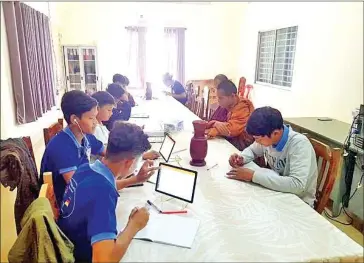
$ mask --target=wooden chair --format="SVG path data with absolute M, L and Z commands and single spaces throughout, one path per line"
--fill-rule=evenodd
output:
M 240 93 L 239 91 L 239 96 L 246 99 L 250 99 L 250 94 L 253 88 L 253 85 L 247 84 L 249 85 L 244 86 L 242 90 L 241 91 Z
M 45 146 L 47 146 L 47 145 L 51 139 L 61 131 L 62 131 L 63 127 L 63 119 L 58 119 L 58 122 L 51 125 L 50 127 L 46 128 L 43 129 L 44 137 Z
M 59 216 L 59 211 L 54 192 L 53 184 L 52 173 L 50 172 L 46 172 L 43 174 L 43 178 L 44 182 L 41 187 L 39 195 L 39 197 L 46 197 L 49 201 L 51 205 L 53 213 L 55 220 L 57 220 Z
M 204 119 L 204 115 L 205 105 L 204 98 L 202 97 L 198 97 L 195 102 L 194 104 L 194 108 L 193 113 L 199 117 L 199 118 Z
M 242 77 L 239 79 L 238 92 L 239 97 L 244 97 L 245 87 L 246 82 L 246 78 L 244 77 Z
M 187 99 L 188 99 L 186 104 L 187 108 L 191 110 L 194 102 L 195 95 L 193 85 L 191 82 L 186 85 Z
M 209 102 L 210 94 L 210 90 L 207 85 L 206 87 L 205 85 L 203 92 L 204 103 L 203 112 L 203 118 L 201 119 L 206 120 L 210 119 L 209 118 L 209 108 L 210 102 L 209 104 L 210 100 Z
M 24 137 L 22 137 L 23 140 L 27 146 L 28 149 L 32 157 L 35 164 L 36 164 L 36 162 L 33 148 L 31 140 L 32 139 L 28 136 Z
M 315 151 L 318 165 L 318 175 L 315 207 L 316 211 L 321 214 L 325 208 L 328 203 L 329 199 L 338 171 L 340 160 L 341 150 L 337 148 L 332 149 L 327 145 L 313 138 L 309 138 L 310 141 Z

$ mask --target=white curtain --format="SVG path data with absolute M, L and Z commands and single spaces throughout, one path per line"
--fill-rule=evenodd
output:
M 164 45 L 165 57 L 164 55 L 165 61 L 165 72 L 168 72 L 173 75 L 175 79 L 182 83 L 184 86 L 185 82 L 185 28 L 165 28 L 164 33 Z
M 129 79 L 131 87 L 144 88 L 146 80 L 146 28 L 142 27 L 127 27 L 128 36 L 127 69 L 127 75 Z
M 167 72 L 173 75 L 173 77 L 184 85 L 185 81 L 185 28 L 166 28 L 156 27 L 148 28 L 148 32 L 144 27 L 127 27 L 128 35 L 128 52 L 127 63 L 128 67 L 127 71 L 127 75 L 130 81 L 130 85 L 136 87 L 145 87 L 146 81 L 151 82 L 154 87 L 162 86 L 162 75 Z
M 174 78 L 178 77 L 177 76 L 177 44 L 176 29 L 166 28 L 164 31 L 164 54 L 165 52 L 164 59 L 164 73 L 167 72 L 173 75 Z

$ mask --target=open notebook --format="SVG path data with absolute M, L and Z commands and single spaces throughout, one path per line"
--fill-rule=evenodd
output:
M 151 213 L 149 221 L 146 227 L 138 233 L 134 238 L 135 239 L 143 240 L 158 243 L 176 246 L 186 248 L 191 248 L 201 221 L 193 218 L 179 216 L 175 215 L 171 215 L 159 214 Z

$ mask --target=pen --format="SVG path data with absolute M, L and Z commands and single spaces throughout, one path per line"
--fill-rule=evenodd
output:
M 216 164 L 212 166 L 213 167 L 207 168 L 207 172 L 208 171 L 212 169 L 218 165 L 219 164 Z
M 155 208 L 159 213 L 163 213 L 162 212 L 156 205 L 154 205 L 151 201 L 147 200 L 147 203 L 151 206 Z
M 134 187 L 139 187 L 145 185 L 142 183 L 140 184 L 135 184 L 127 186 L 127 188 Z
M 184 214 L 188 212 L 185 210 L 181 211 L 162 211 L 161 214 Z

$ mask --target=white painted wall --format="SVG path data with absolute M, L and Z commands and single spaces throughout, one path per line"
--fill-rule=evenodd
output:
M 233 78 L 237 78 L 237 56 L 240 14 L 245 4 L 241 3 L 186 4 L 170 3 L 100 3 L 94 2 L 70 3 L 59 3 L 57 16 L 62 18 L 61 25 L 62 38 L 60 42 L 64 45 L 98 45 L 99 70 L 104 82 L 110 82 L 113 74 L 125 72 L 126 64 L 126 33 L 125 26 L 136 24 L 141 13 L 146 20 L 154 25 L 175 26 L 186 27 L 186 79 L 201 79 L 212 78 L 219 73 L 224 73 Z
M 288 117 L 315 116 L 326 116 L 338 119 L 342 121 L 351 122 L 351 111 L 363 102 L 363 3 L 353 2 L 312 2 L 290 3 L 286 2 L 278 3 L 256 3 L 248 3 L 242 18 L 241 37 L 240 41 L 241 45 L 239 65 L 239 73 L 247 78 L 247 83 L 254 83 L 256 56 L 257 50 L 258 32 L 273 29 L 298 25 L 298 35 L 292 89 L 288 91 L 254 84 L 253 100 L 256 107 L 270 105 L 281 110 L 284 116 Z

